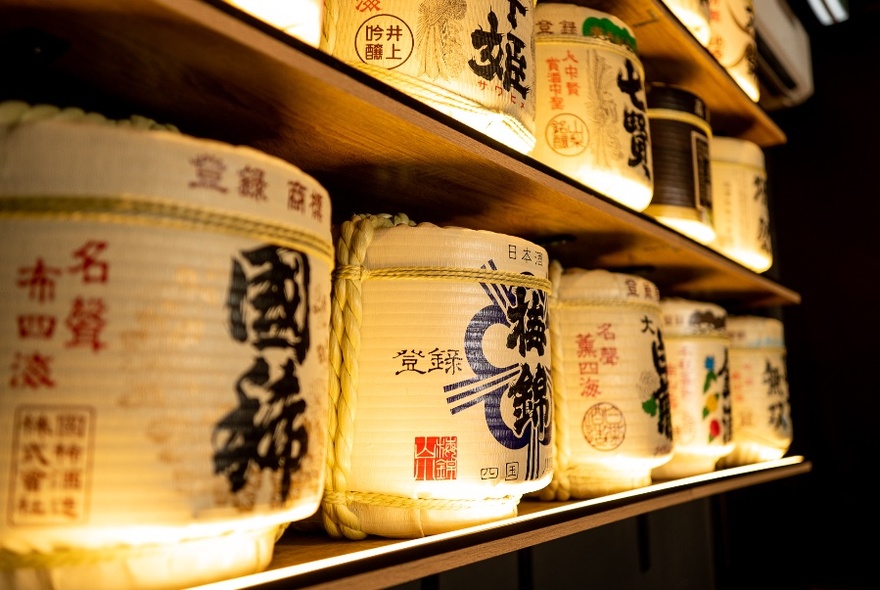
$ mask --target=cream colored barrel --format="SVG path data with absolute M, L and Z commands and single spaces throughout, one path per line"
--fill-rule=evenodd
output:
M 161 588 L 186 586 L 258 571 L 270 563 L 276 534 L 289 522 L 310 516 L 320 503 L 326 442 L 331 251 L 329 194 L 312 178 L 286 162 L 251 149 L 198 139 L 138 119 L 118 123 L 76 110 L 9 102 L 0 104 L 0 260 L 3 338 L 0 419 L 0 569 L 14 585 L 59 588 Z
M 782 321 L 772 318 L 753 316 L 732 316 L 727 319 L 731 344 L 730 354 L 733 438 L 735 448 L 731 454 L 722 459 L 721 466 L 732 466 L 749 464 L 781 458 L 789 448 L 793 436 L 786 366 L 786 354 Z
M 334 289 L 331 356 L 336 377 L 331 380 L 331 438 L 335 448 L 329 453 L 323 522 L 330 535 L 357 539 L 369 534 L 391 537 L 419 537 L 516 515 L 520 496 L 546 486 L 551 476 L 552 387 L 547 323 L 548 261 L 545 250 L 523 239 L 490 232 L 412 223 L 406 216 L 356 216 L 341 226 Z
M 755 31 L 755 14 L 753 0 L 708 0 L 709 8 L 709 39 L 706 45 L 710 52 L 751 100 L 757 103 L 760 97 L 757 69 L 758 54 Z
M 716 462 L 733 451 L 731 416 L 729 341 L 726 330 L 727 311 L 720 306 L 710 303 L 677 298 L 661 299 L 664 334 L 668 361 L 668 369 L 674 448 L 673 459 L 653 471 L 653 477 L 660 480 L 690 476 L 714 471 Z
M 233 5 L 259 19 L 315 47 L 319 47 L 323 22 L 324 8 L 324 0 L 224 0 L 229 4 Z
M 756 272 L 764 272 L 772 266 L 773 256 L 767 189 L 767 176 L 764 154 L 760 146 L 750 141 L 737 138 L 714 136 L 711 141 L 711 167 L 713 202 L 713 220 L 716 236 L 709 246 Z
M 556 450 L 553 483 L 540 495 L 542 499 L 592 498 L 652 484 L 652 470 L 671 459 L 673 449 L 667 369 L 658 289 L 652 282 L 636 276 L 604 270 L 565 269 L 554 263 L 551 275 L 555 293 L 551 301 L 551 325 L 555 411 L 554 445 Z
M 535 105 L 534 23 L 536 0 L 500 3 L 490 0 L 446 0 L 438 2 L 415 2 L 411 0 L 383 0 L 379 2 L 354 2 L 327 0 L 325 4 L 325 26 L 320 46 L 325 52 L 423 102 L 520 153 L 528 153 L 534 145 Z
M 540 161 L 636 211 L 643 211 L 651 201 L 653 190 L 652 156 L 646 102 L 644 69 L 638 56 L 635 36 L 628 26 L 613 15 L 572 4 L 556 3 L 540 3 L 536 10 L 537 27 L 535 40 L 537 74 L 536 143 L 531 155 Z

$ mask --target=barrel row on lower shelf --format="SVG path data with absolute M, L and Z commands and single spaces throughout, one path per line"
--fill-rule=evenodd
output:
M 0 104 L 0 228 L 8 245 L 0 251 L 4 323 L 10 331 L 0 347 L 3 363 L 0 451 L 0 562 L 5 578 L 24 585 L 162 588 L 241 575 L 267 567 L 277 531 L 319 509 L 326 532 L 337 537 L 416 537 L 515 515 L 521 497 L 583 498 L 646 485 L 657 479 L 711 471 L 719 459 L 735 465 L 783 456 L 791 439 L 781 324 L 770 318 L 731 318 L 715 303 L 663 298 L 656 285 L 635 275 L 561 267 L 543 248 L 517 236 L 413 222 L 404 215 L 365 214 L 330 228 L 330 195 L 311 177 L 289 163 L 248 148 L 190 137 L 143 118 L 112 122 L 94 113 L 12 101 Z

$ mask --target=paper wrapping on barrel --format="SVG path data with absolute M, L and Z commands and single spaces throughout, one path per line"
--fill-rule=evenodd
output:
M 553 314 L 554 376 L 557 400 L 556 431 L 557 469 L 565 472 L 573 498 L 585 498 L 618 492 L 651 484 L 651 470 L 672 458 L 672 438 L 667 371 L 658 289 L 651 281 L 635 276 L 603 270 L 567 269 L 558 279 L 557 299 L 551 310 Z
M 711 161 L 714 225 L 717 236 L 710 246 L 754 271 L 759 273 L 768 270 L 772 264 L 773 256 L 767 188 L 767 175 L 763 150 L 756 144 L 742 139 L 716 136 L 712 138 Z
M 758 103 L 760 95 L 757 68 L 758 54 L 756 41 L 755 18 L 753 0 L 709 0 L 709 40 L 706 45 L 710 52 L 751 100 Z
M 0 317 L 6 333 L 0 344 L 2 363 L 0 422 L 0 538 L 4 569 L 47 570 L 56 587 L 154 587 L 193 584 L 258 570 L 268 564 L 279 525 L 313 514 L 321 498 L 326 431 L 331 247 L 328 193 L 313 179 L 287 163 L 255 151 L 163 130 L 149 131 L 105 123 L 91 124 L 70 109 L 58 114 L 9 103 L 0 106 L 0 231 L 6 238 L 0 253 Z
M 789 448 L 793 435 L 787 375 L 786 358 L 782 322 L 778 319 L 755 316 L 732 316 L 727 319 L 731 341 L 730 355 L 731 371 L 732 417 L 734 451 L 721 460 L 724 466 L 742 465 L 781 458 Z
M 651 201 L 653 190 L 651 144 L 646 102 L 644 69 L 637 51 L 636 37 L 628 26 L 613 15 L 576 5 L 559 3 L 540 3 L 536 9 L 536 32 L 535 41 L 537 76 L 535 146 L 530 155 L 587 186 L 637 211 L 643 211 Z
M 731 423 L 730 366 L 728 353 L 729 339 L 726 333 L 727 310 L 715 304 L 676 298 L 661 299 L 661 305 L 667 354 L 674 447 L 674 454 L 669 462 L 653 471 L 655 479 L 666 479 L 690 476 L 713 471 L 717 460 L 733 451 Z
M 421 224 L 377 229 L 363 259 L 360 347 L 356 360 L 357 382 L 347 489 L 352 493 L 349 505 L 366 533 L 395 537 L 417 537 L 515 515 L 520 496 L 544 486 L 550 478 L 552 389 L 545 290 L 515 285 L 490 277 L 494 272 L 546 281 L 548 261 L 546 251 L 530 242 L 503 234 Z M 410 276 L 379 278 L 380 273 L 403 268 Z M 489 274 L 472 278 L 452 275 L 472 271 Z

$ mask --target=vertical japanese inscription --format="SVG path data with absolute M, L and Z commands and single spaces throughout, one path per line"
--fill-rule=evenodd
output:
M 491 7 L 486 18 L 489 26 L 485 28 L 481 25 L 471 33 L 472 48 L 478 50 L 478 57 L 472 57 L 468 62 L 470 69 L 477 75 L 487 81 L 499 80 L 504 91 L 509 92 L 515 89 L 520 96 L 525 101 L 530 88 L 522 83 L 527 79 L 528 60 L 524 52 L 527 47 L 525 41 L 515 34 L 518 24 L 518 15 L 526 15 L 526 6 L 519 0 L 508 0 L 508 13 L 506 18 L 511 28 L 506 34 L 499 30 L 499 18 Z
M 550 445 L 551 398 L 552 386 L 549 369 L 539 362 L 530 362 L 530 353 L 543 356 L 547 342 L 547 317 L 546 296 L 544 292 L 523 287 L 480 283 L 491 303 L 475 314 L 469 323 L 464 336 L 464 348 L 467 361 L 475 377 L 445 386 L 450 412 L 454 415 L 482 402 L 488 429 L 494 438 L 505 447 L 511 449 L 528 448 L 524 480 L 538 479 L 541 475 L 540 448 Z M 484 336 L 489 329 L 498 324 L 508 329 L 505 346 L 515 352 L 522 360 L 504 367 L 497 367 L 487 358 L 484 346 Z M 490 260 L 483 268 L 496 269 L 494 262 Z M 509 412 L 502 409 L 505 399 L 509 404 Z M 519 478 L 519 470 L 514 466 L 517 475 L 508 479 Z
M 230 336 L 235 340 L 249 345 L 255 352 L 252 364 L 240 377 L 235 385 L 238 406 L 218 422 L 214 430 L 214 471 L 227 477 L 231 493 L 241 492 L 246 486 L 258 487 L 264 470 L 274 471 L 276 489 L 273 497 L 283 504 L 290 495 L 293 476 L 299 469 L 308 449 L 309 439 L 305 423 L 306 401 L 302 394 L 298 371 L 310 350 L 309 327 L 309 300 L 310 270 L 307 255 L 281 247 L 267 245 L 239 253 L 233 260 L 228 299 Z
M 79 523 L 87 521 L 94 437 L 95 413 L 93 408 L 81 406 L 28 406 L 16 407 L 14 423 L 8 515 L 11 526 Z

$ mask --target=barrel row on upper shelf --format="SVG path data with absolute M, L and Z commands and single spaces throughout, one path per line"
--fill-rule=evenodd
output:
M 748 140 L 712 134 L 711 117 L 703 98 L 683 88 L 646 79 L 633 29 L 612 14 L 570 3 L 466 2 L 430 4 L 388 0 L 379 4 L 313 0 L 291 3 L 283 15 L 266 3 L 231 0 L 233 4 L 504 144 L 535 159 L 628 208 L 648 215 L 758 273 L 772 266 L 771 231 L 766 192 L 766 173 L 762 148 Z M 702 21 L 686 18 L 698 38 L 729 66 L 730 75 L 757 101 L 754 25 L 751 0 L 720 0 L 725 7 L 709 14 L 707 2 L 695 2 Z M 682 14 L 677 5 L 670 0 L 670 7 Z
M 333 229 L 330 193 L 294 165 L 258 150 L 185 135 L 174 127 L 142 118 L 114 121 L 83 110 L 6 101 L 0 105 L 0 230 L 8 240 L 0 258 L 4 305 L 0 318 L 10 332 L 0 345 L 3 404 L 0 411 L 0 566 L 5 577 L 24 587 L 51 580 L 51 587 L 147 588 L 189 585 L 256 572 L 268 565 L 279 528 L 317 516 L 333 537 L 417 537 L 515 516 L 520 498 L 535 493 L 541 500 L 596 497 L 669 479 L 782 457 L 792 438 L 781 322 L 756 316 L 729 317 L 725 308 L 706 302 L 667 298 L 648 279 L 596 269 L 561 268 L 541 247 L 517 236 L 413 222 L 403 215 L 359 215 Z

